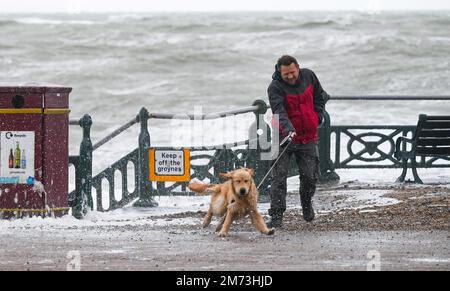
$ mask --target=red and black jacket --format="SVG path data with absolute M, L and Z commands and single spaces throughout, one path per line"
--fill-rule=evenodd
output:
M 281 138 L 285 137 L 289 132 L 294 131 L 297 135 L 292 142 L 306 144 L 312 141 L 318 141 L 318 125 L 322 122 L 324 111 L 326 101 L 329 99 L 329 95 L 323 90 L 319 81 L 314 72 L 303 67 L 300 71 L 299 79 L 295 85 L 291 85 L 283 81 L 278 70 L 276 70 L 272 77 L 272 81 L 268 88 L 268 94 L 269 100 L 273 114 L 279 117 L 273 119 L 273 126 L 278 126 Z

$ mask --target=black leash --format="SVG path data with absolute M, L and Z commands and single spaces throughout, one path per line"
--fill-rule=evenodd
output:
M 280 144 L 280 148 L 281 147 L 287 142 L 287 144 L 286 146 L 268 171 L 257 187 L 257 191 L 264 182 L 275 166 L 287 149 L 293 140 L 293 136 L 292 133 L 290 134 L 284 138 Z

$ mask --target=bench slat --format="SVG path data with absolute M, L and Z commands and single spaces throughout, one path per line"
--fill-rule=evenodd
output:
M 435 145 L 442 146 L 450 146 L 450 138 L 419 138 L 418 142 L 417 140 L 417 145 L 420 146 L 431 146 Z
M 419 138 L 424 137 L 441 137 L 445 138 L 446 137 L 450 137 L 450 130 L 438 130 L 424 129 L 419 132 Z
M 425 119 L 430 120 L 450 120 L 450 116 L 427 116 L 427 118 Z
M 436 148 L 428 147 L 417 147 L 416 151 L 416 155 L 420 155 L 421 156 L 425 155 L 434 156 L 438 155 L 445 156 L 450 156 L 450 147 L 434 147 Z
M 427 121 L 422 124 L 422 128 L 443 129 L 450 129 L 450 121 Z

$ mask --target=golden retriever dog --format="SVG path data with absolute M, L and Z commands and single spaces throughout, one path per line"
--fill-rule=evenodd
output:
M 200 194 L 205 195 L 211 194 L 211 203 L 208 211 L 203 221 L 203 228 L 208 227 L 213 216 L 219 216 L 221 219 L 216 229 L 217 234 L 222 237 L 227 236 L 231 225 L 234 220 L 250 215 L 253 224 L 261 233 L 269 235 L 274 234 L 274 229 L 269 229 L 257 209 L 258 191 L 253 179 L 254 169 L 241 168 L 227 173 L 221 173 L 220 177 L 228 179 L 227 181 L 221 184 L 207 184 L 195 182 L 188 185 L 189 189 Z

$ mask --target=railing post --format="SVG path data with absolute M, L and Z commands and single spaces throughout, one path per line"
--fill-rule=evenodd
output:
M 135 207 L 155 207 L 159 205 L 152 196 L 154 192 L 152 184 L 148 179 L 149 175 L 149 162 L 148 151 L 150 147 L 150 136 L 148 130 L 148 124 L 149 114 L 146 108 L 142 108 L 139 113 L 138 117 L 141 127 L 138 143 L 139 142 L 138 174 L 138 183 L 137 187 L 139 195 L 139 199 L 132 205 Z
M 213 168 L 215 177 L 217 180 L 215 181 L 211 181 L 211 183 L 220 183 L 221 181 L 219 177 L 220 172 L 221 173 L 225 173 L 234 169 L 236 160 L 233 151 L 230 149 L 217 149 L 213 159 L 217 160 L 213 163 Z
M 271 161 L 268 157 L 271 150 L 271 130 L 269 125 L 265 121 L 263 117 L 268 108 L 266 102 L 263 100 L 255 100 L 252 105 L 257 105 L 258 109 L 254 111 L 255 117 L 255 122 L 250 126 L 249 133 L 249 152 L 247 166 L 255 169 L 255 175 L 254 179 L 257 185 L 263 178 L 270 167 Z M 268 185 L 270 185 L 270 178 L 268 178 L 261 186 L 259 190 L 260 195 L 264 201 L 267 196 L 268 198 L 269 190 Z M 267 155 L 263 158 L 261 157 Z
M 90 116 L 86 114 L 80 119 L 79 123 L 83 130 L 83 138 L 80 146 L 79 163 L 77 168 L 76 166 L 76 194 L 74 206 L 72 209 L 72 214 L 75 218 L 80 219 L 86 215 L 89 207 L 93 210 L 93 204 L 91 192 L 92 186 L 92 177 L 93 149 L 90 134 L 90 129 L 92 124 L 92 120 Z
M 319 147 L 320 169 L 321 174 L 320 179 L 320 183 L 326 183 L 330 182 L 339 181 L 340 177 L 335 171 L 333 163 L 330 158 L 331 152 L 330 154 L 331 144 L 331 125 L 329 113 L 325 111 L 324 117 L 324 121 L 318 129 L 319 141 L 318 143 Z

